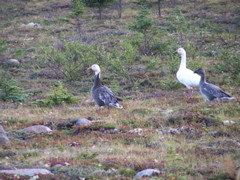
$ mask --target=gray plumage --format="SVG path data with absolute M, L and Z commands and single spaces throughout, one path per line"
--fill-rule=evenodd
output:
M 113 92 L 112 91 L 112 90 L 107 87 L 102 85 L 100 79 L 100 68 L 96 63 L 89 68 L 88 69 L 95 71 L 95 75 L 94 82 L 93 86 L 91 90 L 91 95 L 93 99 L 99 107 L 100 106 L 110 106 L 118 108 L 124 108 L 117 102 L 120 101 L 122 100 L 118 98 L 117 98 Z
M 212 84 L 206 82 L 206 76 L 205 72 L 203 68 L 200 68 L 193 72 L 198 74 L 202 77 L 201 78 L 199 85 L 200 93 L 206 98 L 208 102 L 210 102 L 214 100 L 229 99 L 233 99 L 235 98 L 231 96 L 226 93 L 220 88 L 219 87 Z

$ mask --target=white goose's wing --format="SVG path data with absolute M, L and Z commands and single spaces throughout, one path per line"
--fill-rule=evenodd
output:
M 187 69 L 182 69 L 177 72 L 177 79 L 178 79 L 180 83 L 184 84 L 187 88 L 195 87 L 199 86 L 199 84 L 201 77 L 197 74 L 192 71 L 192 70 L 185 68 Z

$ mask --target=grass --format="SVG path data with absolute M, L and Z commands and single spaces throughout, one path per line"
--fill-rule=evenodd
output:
M 162 1 L 162 18 L 158 17 L 155 5 L 151 1 L 151 13 L 150 17 L 158 31 L 150 43 L 152 55 L 144 55 L 142 49 L 142 34 L 131 32 L 128 28 L 134 21 L 134 15 L 138 14 L 139 7 L 130 1 L 126 1 L 123 10 L 122 18 L 118 20 L 116 10 L 110 6 L 103 10 L 103 22 L 96 19 L 97 15 L 93 9 L 87 9 L 87 13 L 82 16 L 81 38 L 76 32 L 75 20 L 70 18 L 71 7 L 68 1 L 18 1 L 13 0 L 4 2 L 0 14 L 1 19 L 0 32 L 2 40 L 7 39 L 7 50 L 0 45 L 1 74 L 7 74 L 16 80 L 16 86 L 22 88 L 25 93 L 31 93 L 31 98 L 22 102 L 0 102 L 0 123 L 6 131 L 11 141 L 11 146 L 0 146 L 0 169 L 9 169 L 8 163 L 11 167 L 22 168 L 46 168 L 54 172 L 54 176 L 39 175 L 40 179 L 75 179 L 79 178 L 98 179 L 132 179 L 137 172 L 149 168 L 154 168 L 164 172 L 155 179 L 235 179 L 240 158 L 239 149 L 239 120 L 239 68 L 237 59 L 239 58 L 239 14 L 236 1 L 228 2 L 224 0 L 198 1 L 183 1 L 175 3 L 171 1 Z M 179 47 L 184 47 L 187 51 L 187 66 L 193 70 L 202 67 L 206 69 L 208 81 L 217 85 L 235 97 L 235 101 L 226 101 L 220 105 L 216 103 L 207 104 L 196 88 L 191 100 L 187 99 L 187 89 L 176 80 L 175 76 L 180 60 L 179 56 L 172 53 Z M 94 63 L 100 64 L 102 72 L 102 82 L 113 90 L 119 97 L 123 98 L 122 104 L 124 108 L 120 110 L 112 108 L 110 114 L 105 108 L 102 115 L 98 114 L 97 109 L 92 100 L 89 92 L 92 85 L 93 74 L 85 70 Z M 74 104 L 61 103 L 51 107 L 40 107 L 32 103 L 38 100 L 45 100 L 59 80 L 71 95 L 80 100 Z M 21 129 L 32 125 L 46 125 L 52 128 L 53 132 L 49 134 L 38 134 L 20 131 Z M 74 119 L 88 117 L 101 121 L 79 129 L 72 124 Z M 4 66 L 4 59 L 17 58 L 21 63 L 17 66 Z M 21 28 L 20 26 L 31 22 L 38 23 L 44 27 L 41 29 Z M 59 46 L 55 46 L 52 37 L 58 38 L 67 50 L 62 52 Z M 181 128 L 181 133 L 161 133 L 165 130 L 177 130 Z M 233 125 L 223 125 L 224 120 L 233 121 Z M 66 76 L 56 76 L 55 71 L 62 71 Z M 0 175 L 4 179 L 8 178 L 4 175 Z M 68 76 L 67 72 L 73 73 Z M 3 75 L 0 80 L 4 79 Z

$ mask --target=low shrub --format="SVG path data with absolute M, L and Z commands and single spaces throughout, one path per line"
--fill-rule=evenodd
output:
M 32 103 L 38 105 L 40 105 L 38 106 L 45 107 L 59 105 L 64 104 L 62 103 L 72 104 L 77 102 L 78 100 L 78 98 L 69 93 L 65 87 L 63 87 L 62 83 L 59 81 L 57 84 L 52 86 L 50 91 L 51 91 L 49 95 L 47 95 L 46 99 L 37 100 Z
M 30 94 L 24 92 L 23 88 L 17 86 L 16 80 L 12 77 L 7 74 L 6 75 L 3 71 L 1 74 L 0 85 L 0 98 L 1 100 L 7 102 L 5 101 L 22 102 L 26 100 L 26 99 L 30 97 Z

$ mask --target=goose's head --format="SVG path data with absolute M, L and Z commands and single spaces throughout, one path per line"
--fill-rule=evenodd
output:
M 96 73 L 94 74 L 96 75 L 100 73 L 100 69 L 99 65 L 95 64 L 92 65 L 92 66 L 88 68 L 88 70 L 92 70 Z
M 180 48 L 173 53 L 176 53 L 180 55 L 186 54 L 185 50 L 182 48 Z

